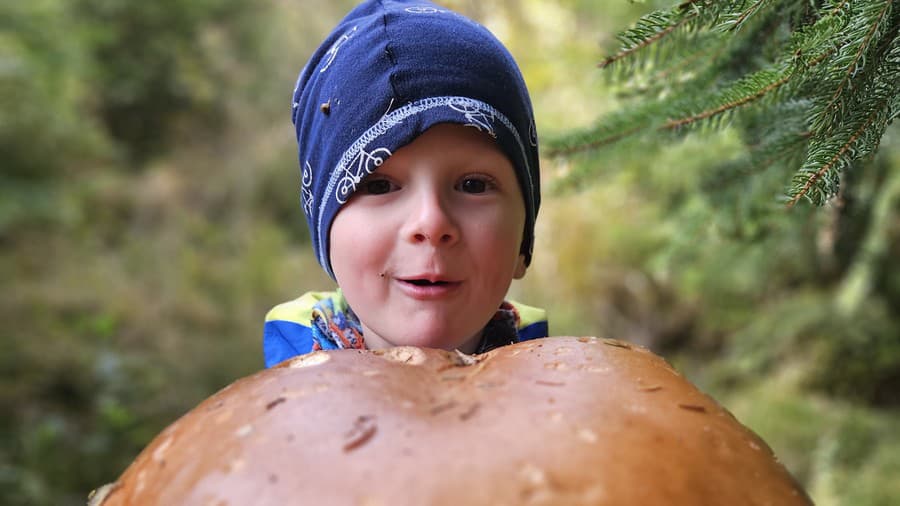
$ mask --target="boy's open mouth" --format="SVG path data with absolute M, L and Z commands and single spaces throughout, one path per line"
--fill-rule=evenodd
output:
M 436 281 L 432 281 L 425 279 L 407 279 L 402 281 L 418 286 L 440 286 L 447 285 L 450 283 L 447 281 L 438 280 Z

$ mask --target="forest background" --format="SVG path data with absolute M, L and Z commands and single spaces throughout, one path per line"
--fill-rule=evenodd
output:
M 297 73 L 315 46 L 354 2 L 317 0 L 31 0 L 0 3 L 0 272 L 8 288 L 0 294 L 0 413 L 0 504 L 83 504 L 90 489 L 115 479 L 154 435 L 201 400 L 236 379 L 261 369 L 261 327 L 266 310 L 307 290 L 333 287 L 312 256 L 298 197 L 299 177 L 288 103 Z M 820 505 L 889 505 L 900 499 L 900 206 L 900 139 L 896 125 L 888 130 L 877 156 L 855 175 L 841 198 L 821 208 L 803 204 L 786 211 L 782 198 L 791 174 L 760 178 L 735 177 L 746 192 L 720 193 L 722 173 L 710 170 L 746 148 L 728 127 L 719 130 L 701 129 L 661 148 L 650 138 L 576 156 L 543 159 L 544 202 L 538 222 L 535 260 L 526 278 L 512 287 L 513 298 L 549 309 L 553 335 L 595 335 L 632 341 L 653 348 L 764 438 Z M 620 107 L 630 90 L 612 83 L 596 65 L 617 46 L 613 36 L 648 11 L 672 2 L 493 0 L 453 0 L 444 3 L 484 23 L 506 43 L 522 67 L 533 97 L 541 139 L 556 139 Z

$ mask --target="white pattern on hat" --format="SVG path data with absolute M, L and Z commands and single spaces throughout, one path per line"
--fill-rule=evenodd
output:
M 305 214 L 309 217 L 311 217 L 314 205 L 314 196 L 312 192 L 312 185 L 313 179 L 312 168 L 308 160 L 305 163 L 305 167 L 302 172 L 301 201 Z
M 355 26 L 340 37 L 337 40 L 326 53 L 328 59 L 324 67 L 318 72 L 324 73 L 331 65 L 335 59 L 341 47 L 354 36 L 358 26 Z
M 364 149 L 360 149 L 358 154 L 349 167 L 342 168 L 344 174 L 338 183 L 335 198 L 340 204 L 344 204 L 356 190 L 356 186 L 361 182 L 363 178 L 375 171 L 386 159 L 392 155 L 391 151 L 386 148 L 378 148 L 368 152 Z
M 463 113 L 469 122 L 464 126 L 469 126 L 475 128 L 480 131 L 488 133 L 495 140 L 497 136 L 493 128 L 492 124 L 494 120 L 493 112 L 471 104 L 450 104 L 450 108 L 456 111 Z
M 443 10 L 432 7 L 424 6 L 426 7 L 409 7 L 405 8 L 405 12 L 416 14 L 424 14 L 445 13 L 449 11 Z

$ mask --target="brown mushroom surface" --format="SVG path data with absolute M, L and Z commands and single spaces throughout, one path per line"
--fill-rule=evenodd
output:
M 298 504 L 399 505 L 811 505 L 809 499 L 760 438 L 737 422 L 734 417 L 649 351 L 610 339 L 556 337 L 514 344 L 475 357 L 446 351 L 405 347 L 373 352 L 347 350 L 307 354 L 238 381 L 212 396 L 159 434 L 107 492 L 103 505 L 275 505 Z

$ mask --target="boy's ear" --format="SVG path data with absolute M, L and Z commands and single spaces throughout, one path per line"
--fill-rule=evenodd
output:
M 525 255 L 521 253 L 518 257 L 516 265 L 513 276 L 513 279 L 519 279 L 523 278 L 526 273 L 527 268 L 525 260 Z

